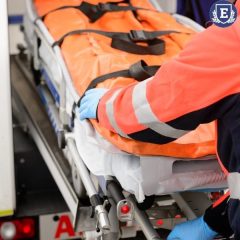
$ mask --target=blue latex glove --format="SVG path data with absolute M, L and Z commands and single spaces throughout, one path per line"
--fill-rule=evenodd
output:
M 212 240 L 217 234 L 217 233 L 210 229 L 210 228 L 204 220 L 203 217 L 201 217 L 194 220 L 183 223 L 176 226 L 168 237 L 167 240 Z
M 88 118 L 95 119 L 96 119 L 97 115 L 97 107 L 99 102 L 102 97 L 108 90 L 109 89 L 101 88 L 95 88 L 97 89 L 92 89 L 87 91 L 82 99 L 80 103 L 79 114 L 80 112 L 80 120 L 83 120 Z

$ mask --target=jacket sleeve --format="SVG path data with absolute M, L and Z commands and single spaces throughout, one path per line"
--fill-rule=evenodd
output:
M 211 229 L 220 234 L 224 237 L 229 237 L 233 235 L 233 231 L 230 225 L 229 218 L 228 220 L 229 208 L 229 192 L 228 192 L 214 204 L 207 209 L 204 216 L 204 220 L 208 225 Z
M 239 58 L 240 46 L 239 41 L 240 33 L 239 28 L 240 20 L 238 19 L 231 27 L 225 28 L 221 28 L 213 26 L 194 37 L 194 38 L 176 58 L 162 65 L 162 66 L 154 77 L 139 83 L 133 84 L 127 87 L 110 90 L 101 100 L 98 107 L 98 118 L 100 125 L 124 137 L 146 142 L 159 143 L 166 143 L 174 140 L 194 129 L 200 124 L 209 122 L 219 118 L 237 101 L 231 97 L 240 92 L 239 75 L 240 63 Z

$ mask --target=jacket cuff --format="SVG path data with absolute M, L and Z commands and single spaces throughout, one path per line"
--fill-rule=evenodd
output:
M 218 233 L 224 237 L 231 237 L 229 236 L 233 235 L 233 231 L 230 225 L 228 218 L 228 198 L 221 203 L 215 207 L 212 206 L 207 209 L 204 216 L 204 220 L 212 230 Z
M 109 99 L 110 99 L 117 89 L 112 89 L 110 90 L 104 94 L 104 95 L 100 100 L 97 107 L 97 115 L 96 113 L 98 123 L 103 127 L 111 131 L 112 132 L 116 132 L 111 125 L 110 121 L 109 121 L 107 112 L 106 105 Z

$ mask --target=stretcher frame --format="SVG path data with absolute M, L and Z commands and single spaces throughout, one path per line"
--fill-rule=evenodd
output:
M 59 70 L 59 82 L 61 81 L 60 87 L 56 86 L 52 86 L 53 96 L 55 90 L 60 94 L 60 101 L 58 102 L 59 114 L 54 101 L 46 94 L 45 97 L 49 99 L 48 114 L 53 123 L 57 135 L 59 147 L 63 150 L 73 170 L 78 176 L 75 187 L 77 183 L 78 193 L 78 198 L 85 196 L 85 189 L 91 202 L 97 225 L 93 227 L 99 230 L 99 232 L 89 231 L 90 235 L 86 234 L 86 239 L 117 239 L 121 235 L 118 220 L 125 222 L 131 222 L 133 217 L 140 227 L 147 239 L 151 240 L 161 239 L 146 214 L 138 208 L 135 198 L 130 194 L 123 195 L 122 190 L 115 179 L 109 176 L 105 176 L 106 185 L 106 189 L 104 194 L 108 197 L 108 201 L 100 202 L 99 192 L 94 183 L 90 173 L 78 152 L 73 134 L 68 131 L 69 122 L 70 120 L 66 105 L 66 88 L 71 96 L 73 102 L 78 102 L 79 97 L 75 90 L 69 73 L 64 62 L 59 46 L 52 47 L 54 41 L 41 19 L 37 17 L 31 0 L 26 0 L 27 12 L 31 22 L 34 22 L 34 43 L 29 42 L 27 37 L 25 38 L 29 47 L 30 52 L 33 53 L 33 66 L 35 70 L 41 70 L 41 60 L 38 54 L 38 37 L 49 48 L 49 52 L 54 58 Z M 76 201 L 76 195 L 74 195 L 75 201 L 72 201 L 70 195 L 66 194 L 67 188 L 60 187 L 63 196 L 68 205 L 70 210 L 74 217 L 74 225 L 77 227 L 82 224 L 79 220 L 79 201 Z M 189 220 L 197 216 L 188 205 L 180 194 L 175 194 L 171 196 L 184 207 L 181 208 Z M 180 22 L 193 28 L 198 31 L 203 31 L 202 27 L 188 18 L 175 14 L 174 17 Z M 119 209 L 122 203 L 128 203 L 132 208 L 131 216 L 127 219 L 122 219 L 118 215 Z M 107 209 L 108 202 L 111 202 L 112 208 L 108 213 Z M 185 218 L 179 219 L 175 219 L 175 223 L 183 221 Z M 61 179 L 54 179 L 61 186 Z M 156 1 L 152 1 L 155 6 L 158 6 Z M 136 228 L 134 228 L 132 233 L 136 233 Z M 205 198 L 207 204 L 210 204 Z

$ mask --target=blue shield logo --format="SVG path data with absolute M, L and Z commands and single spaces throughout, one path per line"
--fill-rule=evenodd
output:
M 227 27 L 231 25 L 236 21 L 237 15 L 237 10 L 235 6 L 229 2 L 224 0 L 221 0 L 212 5 L 210 12 L 210 18 L 211 18 L 213 23 L 218 26 L 221 27 Z
M 216 4 L 215 9 L 217 13 L 218 18 L 222 23 L 226 23 L 229 19 L 231 15 L 232 9 L 232 7 L 233 5 L 229 3 L 230 4 Z

